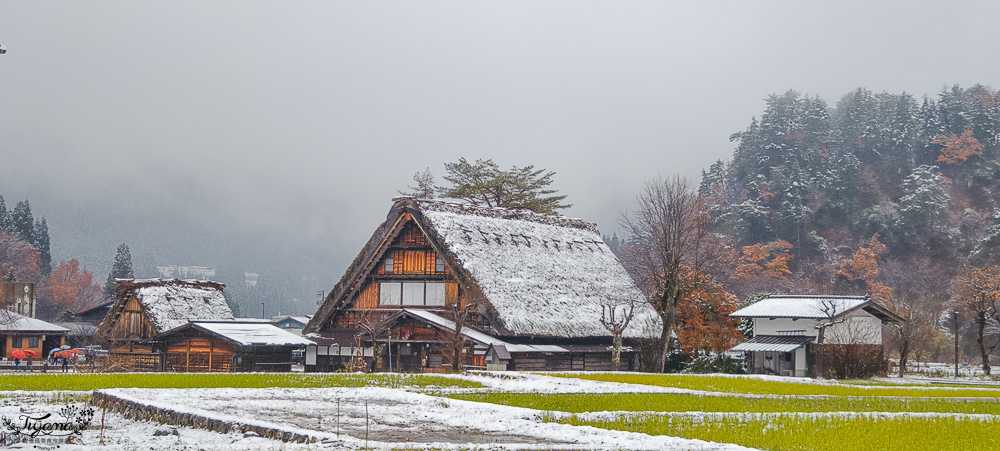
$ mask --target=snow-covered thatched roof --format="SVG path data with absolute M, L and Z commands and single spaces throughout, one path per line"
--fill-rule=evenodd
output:
M 843 296 L 773 295 L 734 312 L 729 316 L 744 318 L 784 318 L 807 319 L 820 319 L 838 317 L 850 312 L 862 309 L 885 321 L 889 320 L 896 321 L 899 317 L 873 301 L 867 296 Z
M 225 285 L 217 282 L 207 281 L 172 279 L 116 279 L 116 300 L 109 313 L 99 326 L 98 335 L 103 335 L 110 330 L 126 304 L 134 297 L 139 303 L 147 319 L 157 333 L 173 329 L 193 321 L 207 321 L 234 320 L 233 313 L 226 302 L 223 292 Z
M 461 285 L 469 290 L 467 294 L 481 294 L 498 334 L 502 336 L 573 338 L 610 336 L 610 332 L 601 324 L 602 305 L 635 305 L 634 318 L 625 333 L 625 337 L 657 337 L 661 321 L 611 250 L 602 240 L 595 224 L 576 219 L 501 208 L 483 208 L 448 202 L 399 198 L 388 216 L 305 329 L 306 333 L 318 331 L 349 299 L 395 233 L 399 233 L 401 218 L 411 217 L 427 235 L 431 243 L 453 270 Z
M 625 335 L 630 337 L 655 336 L 658 326 L 658 317 L 617 258 L 603 241 L 595 225 L 581 220 L 524 211 L 468 207 L 460 204 L 431 201 L 419 201 L 425 224 L 475 281 L 508 334 L 569 337 L 605 336 L 610 334 L 600 323 L 602 304 L 615 305 L 635 304 L 635 315 Z

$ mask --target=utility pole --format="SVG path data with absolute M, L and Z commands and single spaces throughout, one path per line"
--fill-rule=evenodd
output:
M 954 347 L 955 369 L 955 378 L 957 379 L 959 376 L 959 367 L 958 334 L 959 334 L 958 327 L 958 310 L 953 311 L 954 325 L 954 332 L 955 338 Z
M 261 311 L 262 319 L 266 319 L 265 316 L 264 311 L 265 303 L 263 302 L 261 302 Z

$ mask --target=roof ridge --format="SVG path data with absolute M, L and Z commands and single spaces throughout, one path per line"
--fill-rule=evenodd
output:
M 771 298 L 804 298 L 827 299 L 866 299 L 866 295 L 770 295 L 764 299 Z
M 597 224 L 578 218 L 572 218 L 555 214 L 540 213 L 527 209 L 513 209 L 501 207 L 488 207 L 453 201 L 448 201 L 436 199 L 423 199 L 412 197 L 397 197 L 392 200 L 398 202 L 414 201 L 421 210 L 426 210 L 459 214 L 464 214 L 501 219 L 522 220 L 556 226 L 577 228 L 597 232 Z

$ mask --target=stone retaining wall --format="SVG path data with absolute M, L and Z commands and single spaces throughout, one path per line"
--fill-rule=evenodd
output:
M 178 426 L 198 428 L 226 434 L 234 432 L 248 433 L 252 432 L 261 437 L 287 442 L 306 443 L 316 443 L 317 437 L 298 432 L 288 431 L 276 426 L 267 426 L 253 425 L 216 419 L 196 414 L 179 412 L 169 409 L 151 406 L 120 398 L 102 391 L 94 391 L 90 402 L 97 409 L 106 409 L 120 414 L 126 418 L 136 421 L 149 421 Z

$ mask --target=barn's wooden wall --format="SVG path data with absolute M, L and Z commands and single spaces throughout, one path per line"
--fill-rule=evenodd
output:
M 231 344 L 222 340 L 214 340 L 202 337 L 179 337 L 168 342 L 166 348 L 166 362 L 168 371 L 189 372 L 228 372 L 231 368 L 234 351 Z
M 149 322 L 141 308 L 139 301 L 133 297 L 126 304 L 120 315 L 116 318 L 111 330 L 110 336 L 112 340 L 119 339 L 140 340 L 150 338 L 155 332 L 151 323 Z

